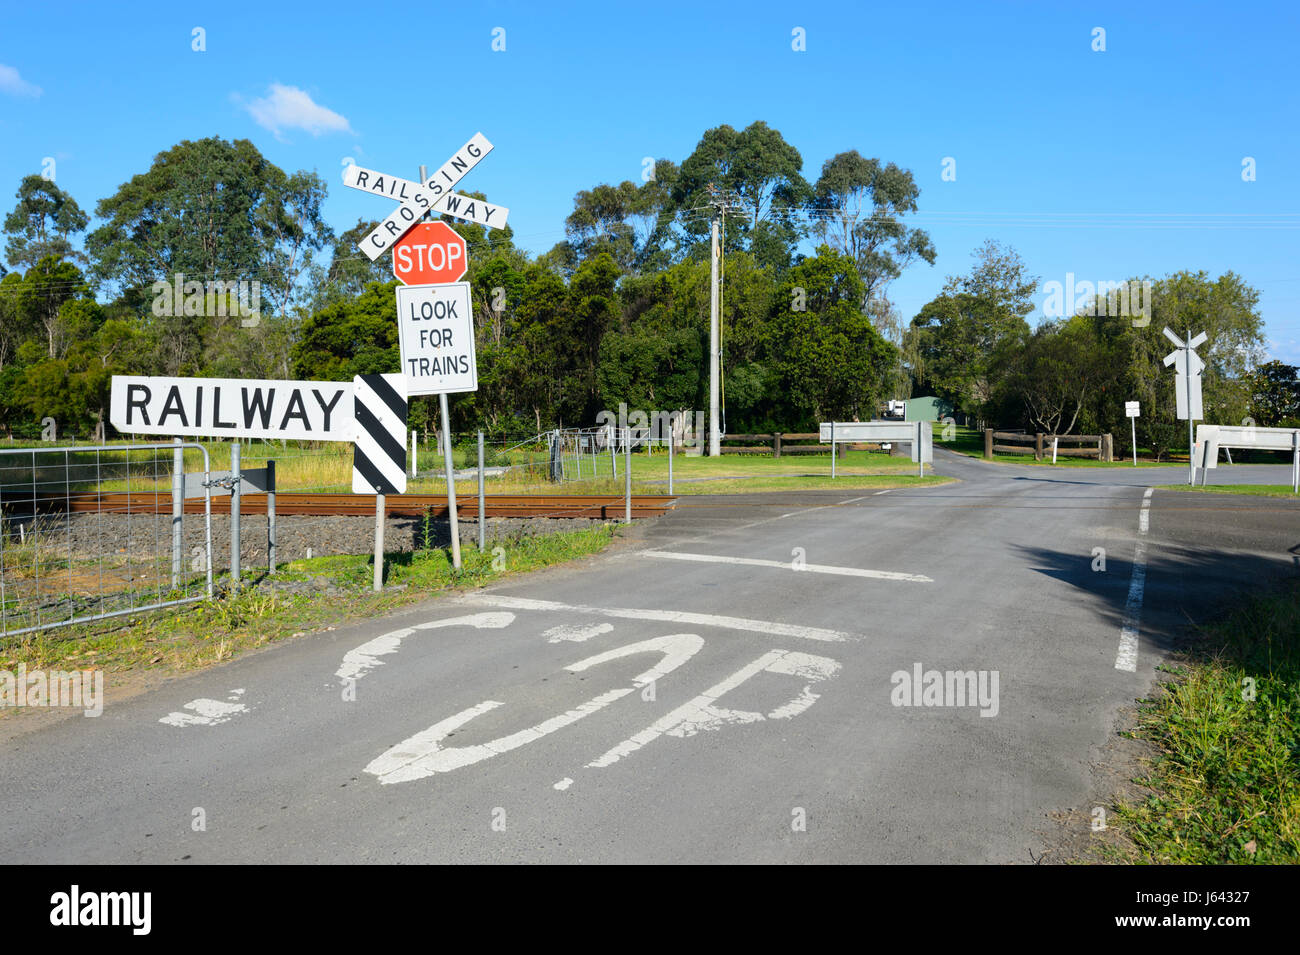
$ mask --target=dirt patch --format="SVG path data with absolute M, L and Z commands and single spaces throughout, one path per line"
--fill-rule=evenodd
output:
M 1034 864 L 1072 864 L 1127 863 L 1131 845 L 1120 829 L 1112 825 L 1113 807 L 1120 803 L 1140 802 L 1155 793 L 1136 781 L 1145 776 L 1160 753 L 1159 748 L 1148 740 L 1133 736 L 1141 713 L 1137 703 L 1121 708 L 1108 740 L 1093 752 L 1089 765 L 1092 778 L 1092 788 L 1084 805 L 1062 809 L 1048 814 L 1046 823 L 1037 833 L 1042 849 L 1031 858 Z M 1157 683 L 1149 693 L 1155 699 L 1166 691 Z

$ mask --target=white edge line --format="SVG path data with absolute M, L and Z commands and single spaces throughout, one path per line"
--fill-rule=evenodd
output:
M 933 582 L 932 578 L 923 575 L 828 565 L 808 564 L 795 568 L 792 562 L 750 558 L 662 551 L 650 549 L 637 552 L 642 556 L 690 561 L 757 566 L 793 571 L 911 582 Z
M 486 593 L 475 593 L 456 598 L 459 603 L 521 610 L 562 611 L 585 613 L 617 618 L 647 620 L 757 632 L 777 636 L 787 636 L 826 642 L 847 642 L 863 639 L 859 634 L 820 628 L 719 615 L 681 611 L 667 611 L 631 608 L 608 608 L 585 605 L 574 605 L 551 601 Z

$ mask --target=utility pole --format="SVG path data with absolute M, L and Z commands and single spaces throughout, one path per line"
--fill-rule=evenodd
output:
M 720 308 L 719 265 L 720 245 L 719 240 L 721 205 L 715 202 L 712 206 L 713 212 L 711 227 L 711 250 L 710 259 L 711 267 L 709 377 L 709 457 L 716 457 L 720 455 L 721 432 L 720 427 Z
M 710 352 L 709 369 L 710 376 L 709 443 L 708 454 L 712 457 L 719 456 L 722 437 L 721 404 L 720 396 L 721 386 L 721 293 L 720 274 L 723 252 L 721 238 L 725 216 L 737 206 L 737 199 L 710 183 L 708 187 L 709 195 L 707 202 L 711 223 L 710 273 L 711 277 L 710 302 Z
M 718 375 L 722 361 L 720 354 L 722 331 L 720 327 L 718 281 L 718 211 L 715 206 L 711 250 L 708 254 L 708 329 L 708 457 L 718 457 L 722 451 L 722 424 L 719 420 Z
M 1192 352 L 1192 336 L 1189 325 L 1186 339 L 1187 345 L 1185 349 L 1187 401 L 1189 410 L 1188 417 L 1189 449 L 1189 486 L 1195 486 L 1195 477 L 1196 467 L 1195 458 L 1194 419 L 1192 387 L 1193 370 L 1191 358 Z

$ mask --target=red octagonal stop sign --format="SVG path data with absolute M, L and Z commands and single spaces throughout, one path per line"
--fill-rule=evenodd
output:
M 467 252 L 465 240 L 444 222 L 416 224 L 393 246 L 393 272 L 396 278 L 406 285 L 425 285 L 451 283 L 460 280 L 467 270 Z

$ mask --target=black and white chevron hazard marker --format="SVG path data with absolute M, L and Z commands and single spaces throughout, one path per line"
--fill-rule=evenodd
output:
M 356 431 L 354 441 L 353 493 L 383 495 L 406 492 L 406 470 L 407 398 L 404 378 L 398 373 L 354 376 L 354 411 Z

